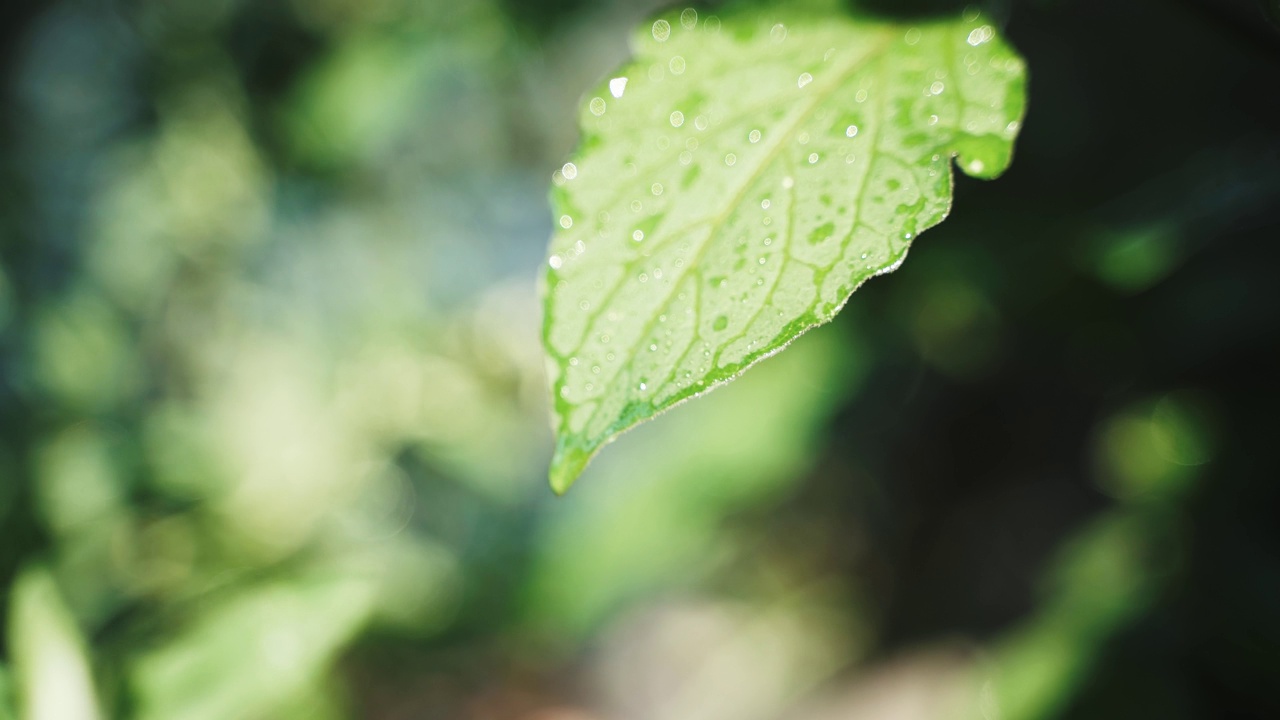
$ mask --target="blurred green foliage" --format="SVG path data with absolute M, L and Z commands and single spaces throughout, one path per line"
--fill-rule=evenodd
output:
M 0 93 L 0 718 L 527 718 L 531 720 L 882 717 L 1135 717 L 1276 716 L 1280 621 L 1273 380 L 1280 302 L 1273 279 L 1280 200 L 1280 96 L 1265 91 L 1280 65 L 1274 34 L 1247 32 L 1211 4 L 1022 3 L 1010 8 L 1007 35 L 1029 58 L 1034 97 L 1013 171 L 998 184 L 957 183 L 957 212 L 916 247 L 902 271 L 866 285 L 837 322 L 700 403 L 677 410 L 619 442 L 569 498 L 551 498 L 541 475 L 551 452 L 534 280 L 551 226 L 545 186 L 572 146 L 579 95 L 625 57 L 625 37 L 654 6 L 640 2 L 59 0 L 6 6 Z

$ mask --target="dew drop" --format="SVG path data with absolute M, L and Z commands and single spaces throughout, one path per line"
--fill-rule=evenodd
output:
M 674 127 L 678 128 L 682 126 L 684 122 L 684 116 L 682 112 L 678 111 L 673 111 L 670 116 L 670 124 Z
M 562 228 L 567 229 L 571 228 L 573 224 L 573 219 L 568 215 L 562 215 L 559 220 L 559 223 Z
M 846 129 L 845 133 L 847 137 L 851 138 L 856 136 L 858 132 L 858 127 L 855 125 L 849 125 Z
M 647 383 L 643 381 L 641 381 L 638 385 L 638 390 L 643 391 L 647 389 Z
M 790 176 L 785 176 L 782 181 L 782 186 L 786 189 L 791 189 L 794 185 L 794 179 Z
M 549 264 L 552 269 L 560 269 L 563 264 L 563 259 L 558 255 L 551 255 L 549 259 Z
M 606 104 L 604 98 L 596 97 L 589 102 L 589 109 L 592 114 L 596 116 L 602 116 L 606 111 Z
M 695 126 L 699 131 L 703 131 L 707 129 L 709 122 L 706 116 L 700 115 L 696 117 L 694 122 Z
M 819 161 L 819 157 L 818 153 L 811 153 L 808 157 L 808 162 L 811 164 L 815 164 Z
M 917 28 L 914 27 L 907 30 L 904 36 L 904 40 L 907 45 L 914 45 L 918 43 L 921 38 L 921 31 Z
M 994 37 L 994 30 L 988 25 L 983 25 L 973 30 L 968 36 L 967 41 L 969 45 L 976 47 L 986 43 Z
M 687 8 L 681 13 L 680 20 L 683 27 L 687 29 L 692 29 L 697 26 L 698 14 L 696 10 L 692 8 Z
M 628 82 L 628 78 L 624 77 L 620 77 L 609 80 L 609 86 L 610 92 L 614 98 L 622 98 Z
M 810 73 L 806 72 L 800 75 L 798 79 L 798 87 L 803 88 L 809 84 L 813 81 L 813 77 Z
M 725 156 L 725 162 L 727 166 L 732 166 L 736 164 L 737 159 L 735 154 L 730 153 Z
M 761 138 L 761 132 L 757 129 L 753 129 L 749 134 L 748 138 L 750 142 L 754 144 L 759 142 Z
M 682 151 L 679 157 L 679 162 L 683 165 L 688 166 L 692 161 L 693 157 L 691 152 L 687 151 Z
M 643 208 L 643 204 L 638 200 L 636 200 L 631 203 L 630 207 L 633 212 L 641 212 Z
M 855 155 L 851 154 L 847 154 L 845 157 L 845 162 L 848 164 L 853 164 L 856 159 Z
M 868 97 L 868 94 L 866 90 L 859 90 L 855 95 L 855 102 L 862 103 L 866 101 Z
M 636 242 L 640 242 L 644 240 L 645 236 L 644 231 L 637 229 L 632 234 L 632 239 Z
M 578 169 L 574 163 L 565 163 L 562 168 L 561 171 L 564 177 L 569 180 L 572 180 L 576 178 L 578 174 Z
M 930 87 L 931 94 L 936 95 L 943 93 L 945 89 L 945 85 L 940 81 L 935 81 Z
M 772 202 L 768 199 L 764 199 L 761 203 L 761 207 L 766 210 L 770 208 Z
M 660 19 L 655 22 L 652 27 L 652 34 L 655 40 L 660 43 L 667 41 L 671 33 L 671 25 L 666 19 Z
M 651 193 L 655 196 L 659 196 L 663 194 L 664 190 L 662 184 L 658 183 L 654 183 L 651 187 Z
M 810 137 L 808 133 L 802 132 L 797 138 L 798 143 L 802 145 L 808 144 Z
M 576 366 L 579 365 L 579 359 L 576 357 L 571 357 L 569 360 L 569 364 L 572 366 Z
M 770 35 L 771 40 L 775 43 L 780 43 L 786 40 L 788 32 L 786 27 L 784 24 L 778 23 L 771 28 Z
M 684 58 L 677 54 L 670 59 L 668 66 L 671 72 L 676 75 L 681 75 L 686 71 L 687 64 Z

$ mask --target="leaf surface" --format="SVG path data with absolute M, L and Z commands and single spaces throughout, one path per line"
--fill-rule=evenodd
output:
M 1007 168 L 1025 104 L 1025 65 L 988 22 L 976 15 L 917 25 L 885 24 L 794 7 L 731 11 L 703 18 L 691 9 L 663 15 L 636 35 L 634 60 L 586 97 L 581 115 L 582 141 L 576 156 L 552 176 L 556 223 L 544 283 L 544 344 L 552 389 L 557 443 L 550 474 L 554 490 L 565 492 L 599 448 L 630 427 L 740 374 L 811 328 L 831 320 L 862 281 L 897 268 L 917 234 L 943 220 L 951 205 L 953 157 L 968 175 L 990 179 Z

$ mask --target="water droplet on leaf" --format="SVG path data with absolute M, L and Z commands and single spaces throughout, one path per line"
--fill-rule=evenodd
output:
M 671 25 L 666 19 L 659 19 L 652 25 L 652 34 L 655 40 L 660 43 L 667 41 L 671 33 Z

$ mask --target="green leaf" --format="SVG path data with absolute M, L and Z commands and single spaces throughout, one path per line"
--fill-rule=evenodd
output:
M 8 625 L 13 670 L 21 717 L 33 720 L 96 720 L 101 717 L 88 652 L 75 619 L 68 608 L 52 575 L 43 566 L 27 567 L 14 583 Z M 0 707 L 0 718 L 5 711 Z
M 368 617 L 372 601 L 371 587 L 363 579 L 349 575 L 337 576 L 325 571 L 292 579 L 282 579 L 251 588 L 207 609 L 190 627 L 140 658 L 132 668 L 132 688 L 136 704 L 133 716 L 141 720 L 216 720 L 222 718 L 276 718 L 319 683 L 339 650 L 357 633 Z
M 792 7 L 736 10 L 703 18 L 691 9 L 659 17 L 634 38 L 635 59 L 584 100 L 580 151 L 553 176 L 557 223 L 545 278 L 544 342 L 553 394 L 557 444 L 550 475 L 554 490 L 565 492 L 599 448 L 633 425 L 735 377 L 752 364 L 781 350 L 800 334 L 831 319 L 863 280 L 897 268 L 915 235 L 943 220 L 951 205 L 951 158 L 970 176 L 992 178 L 1007 168 L 1025 104 L 1025 64 L 976 12 L 948 21 L 901 26 Z
M 17 716 L 14 701 L 12 695 L 9 675 L 4 665 L 0 663 L 0 720 L 15 720 Z

